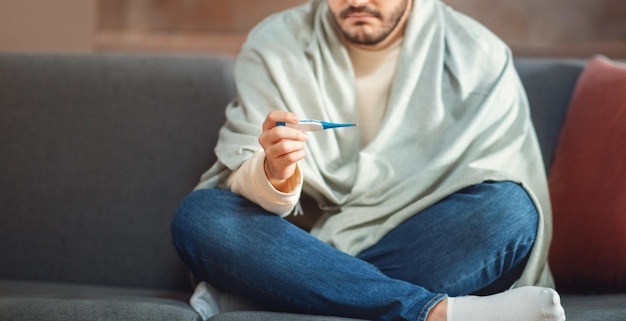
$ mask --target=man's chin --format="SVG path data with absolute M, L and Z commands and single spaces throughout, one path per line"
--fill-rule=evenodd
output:
M 347 40 L 354 43 L 359 44 L 364 44 L 374 42 L 379 38 L 377 34 L 373 31 L 371 26 L 367 25 L 358 25 L 348 29 L 348 31 L 344 30 L 344 35 Z
M 345 34 L 345 37 L 347 41 L 354 44 L 364 46 L 374 46 L 380 43 L 385 40 L 384 36 L 378 36 L 370 34 L 360 33 L 353 33 L 351 34 Z

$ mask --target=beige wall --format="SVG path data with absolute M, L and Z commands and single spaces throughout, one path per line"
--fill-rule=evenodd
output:
M 303 3 L 308 0 L 0 0 L 0 50 L 43 51 L 124 51 L 147 52 L 214 52 L 232 54 L 237 53 L 249 29 L 264 17 L 274 12 Z M 458 10 L 476 18 L 501 37 L 510 45 L 517 56 L 567 56 L 586 57 L 598 53 L 614 58 L 626 59 L 626 0 L 442 0 Z
M 475 18 L 480 21 L 506 41 L 519 54 L 527 54 L 538 53 L 556 55 L 572 55 L 585 56 L 591 53 L 604 53 L 610 56 L 617 56 L 621 58 L 626 58 L 626 0 L 445 0 L 450 6 Z
M 108 51 L 127 50 L 141 51 L 146 50 L 177 51 L 219 51 L 235 53 L 248 30 L 264 17 L 279 10 L 306 2 L 306 0 L 134 0 L 100 0 L 98 50 Z M 617 58 L 626 58 L 626 0 L 441 0 L 454 8 L 471 16 L 484 24 L 507 42 L 517 56 L 567 56 L 586 57 L 598 53 Z
M 75 52 L 86 52 L 93 51 L 96 20 L 96 0 L 0 0 L 0 51 L 52 51 Z

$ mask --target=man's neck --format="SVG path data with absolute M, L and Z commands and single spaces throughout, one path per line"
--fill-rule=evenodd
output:
M 402 39 L 398 39 L 395 43 L 391 44 L 387 47 L 376 51 L 364 50 L 360 48 L 349 46 L 348 51 L 354 69 L 356 96 L 356 101 L 359 112 L 359 128 L 361 135 L 361 147 L 365 147 L 374 139 L 378 132 L 387 108 L 390 91 L 401 50 Z

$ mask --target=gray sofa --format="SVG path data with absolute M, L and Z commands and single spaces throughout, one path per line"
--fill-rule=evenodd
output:
M 214 160 L 213 150 L 220 125 L 224 119 L 224 107 L 235 94 L 231 72 L 232 58 L 222 56 L 183 56 L 96 54 L 34 54 L 0 53 L 0 237 L 0 320 L 200 320 L 188 303 L 192 289 L 187 272 L 170 244 L 169 222 L 180 199 L 192 189 L 201 174 Z M 565 112 L 577 78 L 585 64 L 583 60 L 517 59 L 516 63 L 527 90 L 546 162 L 550 164 Z M 626 294 L 594 295 L 562 294 L 568 320 L 626 320 Z M 339 318 L 259 312 L 233 312 L 215 316 L 212 321 L 253 320 L 343 320 Z

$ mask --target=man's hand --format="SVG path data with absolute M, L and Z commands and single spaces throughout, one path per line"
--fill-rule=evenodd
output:
M 266 157 L 264 167 L 265 173 L 270 183 L 278 190 L 284 192 L 290 192 L 294 187 L 290 180 L 295 173 L 297 166 L 297 162 L 305 157 L 305 143 L 308 137 L 305 132 L 292 128 L 284 126 L 277 126 L 276 122 L 296 123 L 300 120 L 297 115 L 283 111 L 276 110 L 269 112 L 263 124 L 263 131 L 259 138 L 259 142 L 265 152 Z

